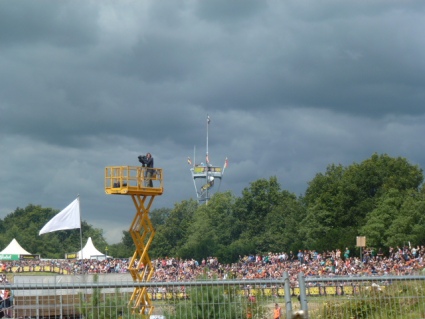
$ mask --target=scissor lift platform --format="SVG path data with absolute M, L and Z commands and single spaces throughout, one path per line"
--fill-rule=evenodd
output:
M 161 168 L 151 168 L 135 166 L 110 166 L 105 168 L 105 191 L 107 194 L 130 195 L 162 195 L 163 191 L 163 176 Z M 152 187 L 149 186 L 149 178 L 152 182 Z M 152 176 L 148 177 L 150 173 Z
M 134 282 L 149 282 L 154 274 L 154 265 L 152 265 L 148 252 L 154 236 L 155 231 L 149 217 L 149 211 L 155 197 L 163 194 L 163 178 L 162 169 L 158 168 L 151 168 L 136 166 L 110 166 L 105 168 L 105 190 L 106 194 L 119 195 L 130 195 L 136 208 L 136 213 L 129 230 L 136 248 L 129 265 L 129 270 Z M 147 292 L 147 287 L 140 286 L 135 288 L 130 300 L 129 305 L 132 309 L 132 313 L 139 314 L 144 318 L 148 318 L 153 313 L 154 307 Z

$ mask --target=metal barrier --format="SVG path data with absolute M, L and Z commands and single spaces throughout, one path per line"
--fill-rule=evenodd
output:
M 229 318 L 271 318 L 275 303 L 279 303 L 280 308 L 285 309 L 284 280 L 251 280 L 235 281 L 219 280 L 184 282 L 134 282 L 129 275 L 125 276 L 110 274 L 100 275 L 62 276 L 16 276 L 14 282 L 4 286 L 11 290 L 13 297 L 13 318 L 141 318 Z M 146 288 L 152 301 L 155 306 L 153 314 L 136 313 L 128 306 L 133 290 L 141 287 Z
M 8 309 L 2 309 L 3 313 L 15 318 L 144 318 L 158 319 L 201 318 L 239 319 L 246 318 L 273 318 L 276 302 L 282 310 L 281 318 L 307 318 L 311 319 L 326 318 L 383 318 L 425 318 L 425 276 L 340 277 L 306 277 L 301 272 L 298 276 L 298 284 L 293 282 L 291 287 L 286 272 L 280 280 L 203 280 L 187 282 L 134 282 L 129 274 L 122 274 L 30 276 L 15 276 L 13 283 L 0 285 L 0 289 L 9 289 L 13 296 L 13 306 Z M 146 288 L 150 299 L 154 305 L 154 313 L 150 314 L 135 311 L 128 305 L 134 290 L 141 287 Z
M 415 318 L 425 318 L 425 276 L 419 275 L 417 276 L 408 275 L 404 276 L 381 276 L 347 277 L 343 276 L 325 277 L 300 277 L 300 288 L 303 282 L 305 286 L 305 295 L 308 302 L 308 310 L 304 317 L 312 319 L 319 318 L 369 318 L 392 319 Z

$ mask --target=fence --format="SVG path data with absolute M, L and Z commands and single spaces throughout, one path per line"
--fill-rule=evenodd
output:
M 13 296 L 13 306 L 11 310 L 14 318 L 140 318 L 142 314 L 136 309 L 132 309 L 128 304 L 135 287 L 143 286 L 148 287 L 149 296 L 154 306 L 153 318 L 250 318 L 271 318 L 274 306 L 276 302 L 284 309 L 285 286 L 283 281 L 272 280 L 230 281 L 163 282 L 138 283 L 133 281 L 130 275 L 118 274 L 103 274 L 101 275 L 48 276 L 14 276 L 14 282 L 2 287 L 12 290 Z
M 342 318 L 353 319 L 368 318 L 391 319 L 416 319 L 425 318 L 425 276 L 381 276 L 359 277 L 342 277 L 337 276 L 329 278 L 305 278 L 306 291 L 308 302 L 308 318 L 312 319 L 317 318 Z
M 293 313 L 300 309 L 304 310 L 304 315 L 298 318 L 346 318 L 350 319 L 371 318 L 408 318 L 412 319 L 425 318 L 425 276 L 357 277 L 305 278 L 303 274 L 298 274 L 299 284 L 294 282 L 290 283 L 287 276 L 279 280 L 247 280 L 237 281 L 231 280 L 184 282 L 160 282 L 140 283 L 134 282 L 129 274 L 101 274 L 103 275 L 47 276 L 15 276 L 12 283 L 0 286 L 1 289 L 9 289 L 13 294 L 13 307 L 4 310 L 1 314 L 19 318 L 148 318 L 136 309 L 132 309 L 128 304 L 135 287 L 147 286 L 154 309 L 151 319 L 157 318 L 175 319 L 179 318 L 261 319 L 272 318 L 276 302 L 282 309 L 282 318 L 291 318 Z

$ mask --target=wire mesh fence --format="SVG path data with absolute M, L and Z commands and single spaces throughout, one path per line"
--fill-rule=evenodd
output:
M 364 318 L 397 319 L 401 318 L 414 319 L 425 318 L 425 276 L 386 276 L 354 277 L 306 278 L 306 290 L 308 301 L 308 313 L 310 319 L 321 318 L 338 318 L 357 319 Z
M 284 308 L 284 282 L 277 280 L 223 281 L 161 282 L 138 283 L 133 281 L 130 275 L 105 274 L 105 275 L 45 276 L 15 276 L 15 281 L 2 288 L 11 290 L 13 297 L 13 306 L 9 309 L 3 309 L 4 314 L 16 318 L 146 318 L 244 318 L 271 318 L 275 302 Z M 149 297 L 154 308 L 152 314 L 140 313 L 140 308 L 132 308 L 130 300 L 135 289 L 140 286 L 147 287 Z
M 239 319 L 246 318 L 274 318 L 276 302 L 281 309 L 281 318 L 346 318 L 350 319 L 371 318 L 407 318 L 414 319 L 425 318 L 425 276 L 329 277 L 305 277 L 301 273 L 299 281 L 271 280 L 218 280 L 182 282 L 157 282 L 141 283 L 133 282 L 129 274 L 104 274 L 98 275 L 16 276 L 14 281 L 0 288 L 11 292 L 12 298 L 9 307 L 2 307 L 0 317 L 27 318 L 142 318 L 160 319 L 201 318 Z M 153 308 L 152 314 L 140 313 L 140 308 L 132 308 L 130 299 L 136 287 L 146 286 Z M 301 299 L 304 293 L 308 304 L 303 308 Z M 305 314 L 297 316 L 293 314 L 302 308 Z

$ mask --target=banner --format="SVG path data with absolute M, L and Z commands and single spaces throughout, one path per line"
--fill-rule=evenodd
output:
M 20 255 L 16 254 L 0 254 L 0 260 L 6 260 L 4 261 L 11 260 L 18 260 L 20 259 Z

